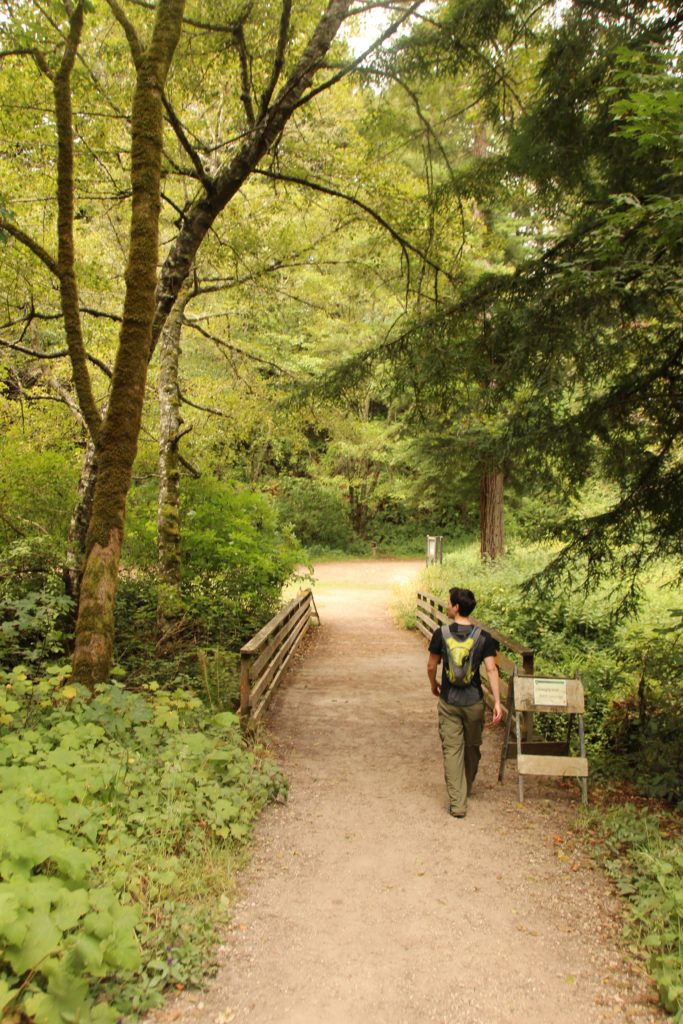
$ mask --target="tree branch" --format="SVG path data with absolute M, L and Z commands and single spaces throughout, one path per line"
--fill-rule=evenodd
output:
M 116 0 L 106 0 L 115 18 L 122 27 L 127 38 L 135 66 L 137 67 L 142 57 L 143 49 L 134 26 Z
M 291 0 L 282 0 L 282 6 L 278 40 L 276 52 L 271 75 L 268 83 L 261 98 L 259 109 L 259 120 L 263 117 L 267 109 L 282 71 L 289 30 L 291 11 Z
M 278 139 L 327 53 L 348 11 L 351 0 L 329 0 L 302 54 L 284 84 L 264 115 L 244 137 L 242 144 L 219 169 L 213 179 L 214 188 L 211 193 L 197 198 L 189 207 L 178 235 L 165 261 L 160 274 L 157 295 L 157 305 L 152 333 L 153 339 L 152 350 L 157 342 L 164 324 L 182 284 L 189 273 L 199 246 L 218 216 L 239 190 L 261 160 Z
M 59 277 L 59 272 L 56 260 L 44 249 L 34 239 L 8 219 L 0 214 L 0 230 L 13 237 L 31 251 L 47 268 L 55 277 Z
M 341 191 L 312 181 L 308 179 L 260 168 L 256 168 L 254 173 L 274 180 L 279 180 L 309 188 L 313 190 L 348 202 L 362 210 L 378 223 L 400 246 L 408 259 L 408 252 L 412 252 L 435 271 L 443 275 L 450 281 L 454 281 L 454 275 L 437 264 L 428 257 L 419 249 L 397 232 L 380 214 L 367 204 L 355 197 Z
M 177 451 L 177 458 L 180 463 L 194 479 L 201 479 L 201 472 L 195 467 L 184 457 L 180 451 Z
M 82 412 L 93 440 L 97 438 L 101 424 L 101 416 L 93 395 L 81 325 L 77 281 L 75 269 L 74 220 L 74 169 L 71 76 L 82 33 L 84 16 L 83 0 L 79 0 L 70 18 L 69 31 L 60 65 L 53 82 L 58 145 L 57 172 L 57 191 L 58 273 L 66 339 L 72 365 L 74 384 Z
M 277 373 L 286 375 L 293 376 L 290 372 L 271 361 L 250 353 L 231 343 L 229 343 L 200 327 L 198 323 L 190 318 L 183 317 L 183 325 L 190 327 L 215 344 L 220 348 L 242 356 L 247 359 L 267 366 L 277 371 Z
M 241 22 L 224 24 L 204 22 L 184 15 L 182 19 L 182 23 L 206 32 L 227 34 L 234 35 L 235 29 Z M 134 5 L 152 11 L 156 11 L 157 4 L 148 0 L 130 0 Z M 251 3 L 249 6 L 249 12 L 251 8 Z M 247 16 L 243 15 L 242 20 Z
M 43 350 L 35 350 L 19 344 L 0 339 L 0 347 L 27 355 L 35 359 L 46 360 L 65 358 L 69 357 L 69 353 L 68 349 L 51 352 L 47 352 Z M 86 352 L 86 359 L 102 371 L 110 380 L 112 376 L 112 370 L 102 361 L 97 357 Z
M 175 133 L 182 147 L 188 155 L 197 173 L 197 177 L 208 193 L 212 187 L 212 182 L 203 165 L 198 153 L 190 142 L 165 92 L 162 98 L 169 122 Z
M 227 414 L 220 410 L 204 406 L 194 402 L 189 399 L 181 392 L 179 392 L 180 400 L 182 403 L 200 411 L 223 418 L 227 418 Z
M 254 127 L 256 120 L 251 91 L 251 79 L 249 63 L 249 55 L 247 49 L 243 26 L 240 24 L 235 30 L 234 36 L 237 46 L 239 56 L 241 83 L 241 92 L 240 97 L 242 101 L 249 126 Z
M 36 48 L 18 48 L 12 50 L 0 51 L 0 59 L 16 56 L 23 56 L 27 55 L 32 57 L 40 71 L 49 78 L 53 80 L 53 75 L 42 52 Z
M 424 2 L 424 0 L 414 0 L 414 2 L 397 21 L 392 23 L 370 46 L 353 61 L 341 69 L 328 80 L 301 96 L 295 107 L 298 107 L 307 103 L 316 96 L 330 88 L 360 66 L 367 56 L 379 49 L 383 42 L 395 34 L 402 24 L 412 16 Z

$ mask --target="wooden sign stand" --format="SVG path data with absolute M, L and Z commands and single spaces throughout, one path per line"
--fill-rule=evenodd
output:
M 515 755 L 509 748 L 513 717 L 516 725 L 516 750 L 519 794 L 519 801 L 523 802 L 524 776 L 577 777 L 581 788 L 582 802 L 587 803 L 588 764 L 585 748 L 584 718 L 585 704 L 583 687 L 580 678 L 573 679 L 520 675 L 515 666 L 508 693 L 508 708 L 499 775 L 499 782 L 503 780 L 506 759 Z M 523 742 L 522 737 L 522 716 L 526 713 L 558 713 L 568 715 L 567 735 L 565 743 L 541 742 Z M 572 726 L 575 716 L 578 722 L 580 757 L 569 755 Z

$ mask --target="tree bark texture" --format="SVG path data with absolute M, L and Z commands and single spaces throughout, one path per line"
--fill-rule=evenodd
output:
M 94 443 L 90 440 L 87 445 L 83 461 L 78 487 L 76 504 L 73 509 L 68 532 L 66 558 L 63 573 L 66 593 L 73 599 L 75 608 L 78 608 L 82 575 L 86 546 L 86 537 L 91 515 L 96 477 L 96 455 Z
M 162 646 L 175 631 L 184 611 L 181 587 L 180 466 L 178 446 L 182 431 L 181 403 L 179 381 L 180 344 L 184 312 L 191 295 L 187 279 L 164 326 L 159 347 L 159 395 L 160 417 L 159 454 L 159 488 L 157 518 L 157 532 L 159 583 L 157 601 L 157 643 Z
M 138 441 L 151 343 L 156 294 L 160 199 L 160 180 L 163 126 L 162 115 L 162 92 L 181 29 L 185 0 L 159 0 L 151 43 L 136 59 L 136 82 L 131 121 L 131 163 L 132 209 L 123 317 L 107 413 L 100 430 L 96 448 L 98 470 L 87 540 L 73 659 L 73 677 L 91 688 L 108 677 L 113 652 L 114 610 L 126 503 Z
M 480 546 L 481 558 L 494 560 L 503 556 L 505 552 L 504 517 L 504 475 L 501 469 L 495 468 L 483 468 L 480 480 Z

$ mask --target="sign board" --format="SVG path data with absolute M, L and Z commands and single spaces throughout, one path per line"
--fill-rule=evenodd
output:
M 534 703 L 539 706 L 556 707 L 567 707 L 568 702 L 567 697 L 567 683 L 566 679 L 555 679 L 535 677 L 533 685 L 534 691 Z

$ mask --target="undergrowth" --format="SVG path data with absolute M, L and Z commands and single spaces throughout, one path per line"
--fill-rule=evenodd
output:
M 131 1018 L 160 1003 L 163 989 L 194 984 L 203 976 L 231 885 L 231 874 L 259 811 L 268 800 L 285 796 L 285 784 L 279 772 L 257 749 L 246 749 L 234 713 L 210 711 L 194 693 L 180 688 L 168 693 L 151 681 L 138 693 L 127 691 L 119 680 L 99 687 L 92 701 L 85 690 L 68 682 L 68 668 L 55 664 L 33 678 L 22 664 L 0 674 L 0 880 L 0 1009 L 4 1019 L 32 1018 L 38 1024 L 105 1022 Z
M 623 937 L 633 955 L 643 959 L 649 971 L 656 981 L 661 1002 L 676 1024 L 683 1022 L 683 847 L 680 834 L 670 820 L 662 818 L 645 808 L 639 810 L 629 803 L 606 812 L 603 808 L 587 812 L 583 821 L 590 851 L 610 877 L 617 890 L 627 900 L 628 912 Z

